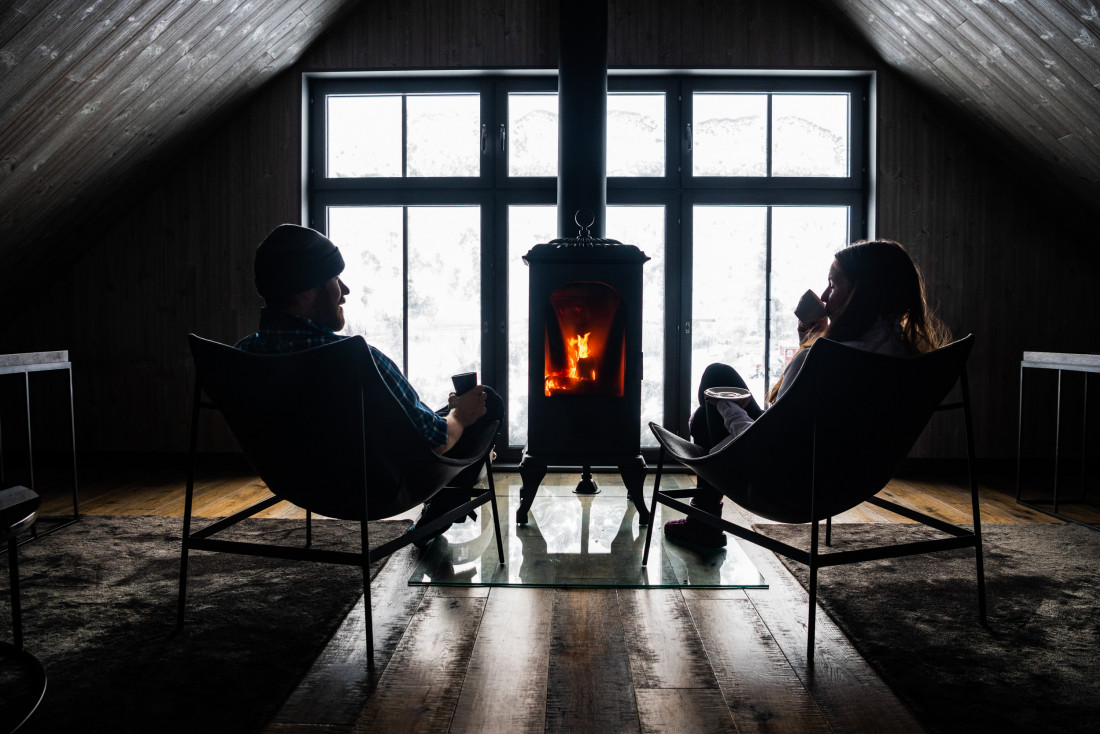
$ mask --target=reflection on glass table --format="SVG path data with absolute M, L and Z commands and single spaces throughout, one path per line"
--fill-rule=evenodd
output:
M 477 520 L 455 525 L 425 550 L 408 583 L 414 584 L 493 586 L 671 588 L 767 588 L 766 582 L 736 541 L 718 553 L 706 556 L 663 542 L 663 534 L 655 532 L 648 567 L 641 567 L 646 528 L 638 523 L 637 511 L 627 499 L 625 487 L 605 486 L 601 495 L 542 494 L 531 510 L 529 522 L 525 527 L 501 520 L 506 566 L 498 562 L 491 518 L 482 512 Z M 512 506 L 518 506 L 520 484 L 510 485 L 506 496 L 498 492 L 498 506 L 502 518 L 512 518 Z M 669 508 L 659 507 L 656 523 L 682 516 Z

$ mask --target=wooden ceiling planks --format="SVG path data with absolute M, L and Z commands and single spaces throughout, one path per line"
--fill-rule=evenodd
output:
M 124 39 L 124 34 L 93 13 L 61 13 L 62 8 L 52 6 L 29 25 L 24 33 L 14 37 L 0 49 L 0 56 L 4 61 L 3 107 L 0 111 L 0 142 L 6 158 L 12 158 L 15 147 L 28 137 L 41 133 L 40 127 L 70 100 L 84 78 L 80 70 L 80 62 L 100 54 L 99 44 Z M 53 4 L 64 5 L 67 0 Z
M 1066 38 L 1076 45 L 1091 60 L 1093 73 L 1100 67 L 1100 12 L 1092 0 L 1081 1 L 1075 0 L 1031 0 L 1018 7 L 1011 8 L 1012 12 L 1026 14 L 1031 11 L 1033 20 L 1043 18 L 1051 27 L 1050 31 L 1044 27 L 1042 35 L 1046 38 Z
M 1100 118 L 1100 20 L 1095 4 L 1089 0 L 828 0 L 887 61 L 952 104 L 966 110 L 1004 146 L 1033 160 L 1054 187 L 1067 191 L 1093 206 L 1100 205 L 1100 144 L 1095 129 Z
M 265 0 L 261 2 L 193 2 L 189 0 L 23 0 L 0 10 L 0 252 L 0 288 L 9 288 L 57 259 L 56 249 L 80 231 L 79 227 L 119 186 L 137 186 L 210 122 L 278 72 L 290 66 L 323 30 L 355 4 L 354 0 Z
M 998 52 L 996 56 L 1017 85 L 1010 91 L 1022 99 L 1030 98 L 1045 128 L 1058 140 L 1071 135 L 1080 135 L 1100 121 L 1100 96 L 1082 73 L 1100 74 L 1100 65 L 1092 65 L 1085 54 L 1062 33 L 1036 31 L 1041 27 L 1040 17 L 1023 3 L 1004 4 L 992 3 L 981 6 L 967 6 L 968 23 L 960 28 L 965 33 L 977 28 Z M 1015 14 L 1026 19 L 1022 26 Z
M 140 31 L 101 54 L 81 59 L 80 67 L 95 67 L 77 88 L 77 98 L 65 106 L 69 115 L 54 115 L 51 125 L 42 125 L 37 129 L 31 145 L 24 149 L 16 148 L 14 153 L 31 166 L 24 176 L 34 173 L 49 186 L 61 185 L 74 190 L 85 184 L 89 168 L 99 169 L 114 158 L 122 142 L 133 133 L 150 133 L 156 130 L 156 119 L 146 117 L 143 113 L 162 86 L 173 90 L 179 100 L 187 98 L 187 88 L 178 85 L 179 79 L 168 74 L 177 58 L 188 58 L 191 46 L 198 39 L 197 48 L 205 48 L 204 41 L 214 53 L 219 26 L 228 22 L 228 32 L 237 24 L 246 25 L 252 20 L 243 14 L 227 18 L 203 12 L 201 4 L 192 5 L 189 13 L 187 3 L 168 3 L 164 11 L 127 19 L 127 25 L 140 25 Z M 0 184 L 0 197 L 7 186 L 20 185 L 22 175 Z M 61 151 L 82 152 L 80 157 L 55 158 Z M 224 47 L 230 52 L 236 52 L 236 38 Z M 105 141 L 109 137 L 115 144 Z
M 237 89 L 236 81 L 243 78 L 242 69 L 236 68 L 240 59 L 256 59 L 257 45 L 279 40 L 263 37 L 248 43 L 265 18 L 263 13 L 232 18 L 233 22 L 212 25 L 209 18 L 193 27 L 188 34 L 172 42 L 187 47 L 187 52 L 174 59 L 164 52 L 157 57 L 160 62 L 144 76 L 137 76 L 120 95 L 109 102 L 97 126 L 85 125 L 79 130 L 81 144 L 100 151 L 112 161 L 112 167 L 124 167 L 132 159 L 145 160 L 150 155 L 148 131 L 156 130 L 161 138 L 176 142 L 175 135 L 186 131 L 189 121 L 185 119 L 190 103 L 212 98 L 219 103 L 205 106 L 207 114 L 215 114 L 221 106 L 225 90 Z M 90 179 L 100 172 L 100 160 L 87 160 L 76 175 L 77 180 Z M 132 103 L 129 98 L 129 89 L 140 88 L 140 96 Z M 223 49 L 221 45 L 227 38 L 230 42 Z

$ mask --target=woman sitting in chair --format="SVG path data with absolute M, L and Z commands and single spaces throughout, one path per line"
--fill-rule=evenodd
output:
M 820 336 L 864 350 L 895 356 L 910 356 L 934 350 L 950 341 L 950 333 L 928 305 L 922 274 L 900 243 L 887 240 L 876 240 L 856 243 L 837 252 L 828 274 L 828 285 L 821 298 L 825 316 L 814 322 L 798 324 L 801 346 L 768 396 L 767 405 L 774 403 L 795 380 L 806 358 L 808 347 Z M 689 422 L 692 439 L 701 448 L 712 451 L 731 441 L 748 428 L 764 412 L 751 395 L 741 400 L 711 400 L 704 395 L 707 388 L 723 386 L 746 387 L 746 383 L 731 366 L 713 363 L 704 371 L 698 391 L 700 405 Z M 665 523 L 664 534 L 670 541 L 705 550 L 718 550 L 726 545 L 726 534 L 699 521 L 685 518 Z M 701 480 L 691 505 L 712 514 L 721 515 L 722 495 Z

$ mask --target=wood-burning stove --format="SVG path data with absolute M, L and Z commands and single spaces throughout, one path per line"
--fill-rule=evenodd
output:
M 608 239 L 592 237 L 584 224 L 579 235 L 534 246 L 522 259 L 530 267 L 529 338 L 529 408 L 528 441 L 519 467 L 523 483 L 517 522 L 526 524 L 528 512 L 549 465 L 583 466 L 583 478 L 577 493 L 598 492 L 591 478 L 591 466 L 616 465 L 644 524 L 649 520 L 642 494 L 645 465 L 640 449 L 642 286 L 642 266 L 649 258 L 637 247 Z
M 640 450 L 642 266 L 649 258 L 635 246 L 602 238 L 606 203 L 607 0 L 560 0 L 558 239 L 533 247 L 523 259 L 530 268 L 529 397 L 528 441 L 520 465 L 522 488 L 517 523 L 526 523 L 532 502 L 550 464 L 584 468 L 578 493 L 596 493 L 590 467 L 607 464 L 617 466 L 643 525 L 650 521 L 642 496 L 645 466 Z M 567 238 L 571 220 L 582 228 L 577 237 Z

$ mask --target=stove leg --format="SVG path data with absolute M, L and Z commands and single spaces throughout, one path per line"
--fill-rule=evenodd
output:
M 528 524 L 528 513 L 539 487 L 547 472 L 547 463 L 524 452 L 519 467 L 522 482 L 520 496 L 521 501 L 516 513 L 516 523 L 523 525 Z
M 634 459 L 622 462 L 618 466 L 623 482 L 627 489 L 629 498 L 634 504 L 639 516 L 639 525 L 648 527 L 650 520 L 650 514 L 644 500 L 643 493 L 646 465 L 643 457 L 639 454 Z
M 593 495 L 601 492 L 595 480 L 592 476 L 590 466 L 582 466 L 582 477 L 573 493 L 585 495 Z

